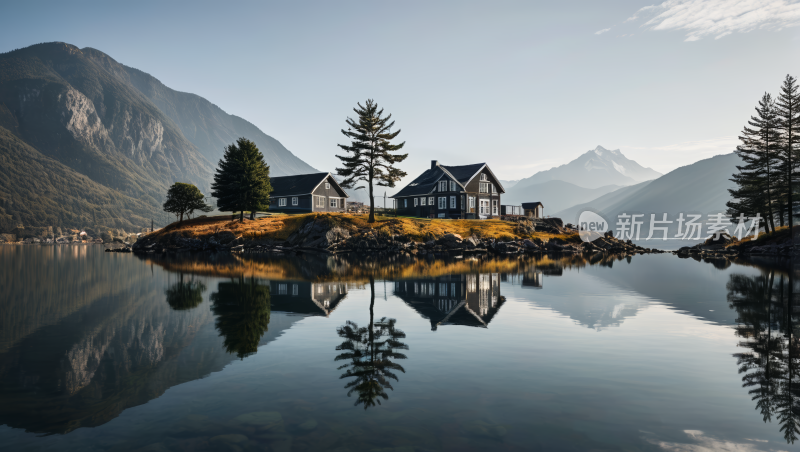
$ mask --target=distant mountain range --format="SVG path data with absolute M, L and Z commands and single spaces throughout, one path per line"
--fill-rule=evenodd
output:
M 541 171 L 516 183 L 514 187 L 516 189 L 553 180 L 564 181 L 582 187 L 592 189 L 610 185 L 624 186 L 658 178 L 663 174 L 651 169 L 643 167 L 636 162 L 627 158 L 618 150 L 608 150 L 598 145 L 594 150 L 588 151 L 576 159 L 566 164 L 545 171 Z
M 48 43 L 17 50 L 0 55 L 0 162 L 0 231 L 9 230 L 19 225 L 76 227 L 101 226 L 132 229 L 149 226 L 150 218 L 158 217 L 167 187 L 177 181 L 195 183 L 208 196 L 213 172 L 224 146 L 242 135 L 255 141 L 264 154 L 274 176 L 317 171 L 292 154 L 277 141 L 243 119 L 228 114 L 201 97 L 172 90 L 145 73 L 122 65 L 100 51 L 90 48 L 80 49 L 67 43 Z

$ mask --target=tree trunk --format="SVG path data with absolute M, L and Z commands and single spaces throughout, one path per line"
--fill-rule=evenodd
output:
M 240 211 L 240 222 L 243 222 L 243 211 L 244 210 Z
M 369 183 L 369 190 L 370 208 L 368 220 L 368 223 L 374 223 L 375 221 L 374 210 L 374 200 L 373 185 L 373 181 L 371 177 L 370 176 Z
M 183 212 L 180 213 L 179 223 L 183 221 Z
M 255 220 L 255 213 L 256 213 L 255 211 L 251 211 L 250 216 L 250 220 Z

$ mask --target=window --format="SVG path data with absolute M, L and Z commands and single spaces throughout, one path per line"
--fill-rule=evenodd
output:
M 330 183 L 326 182 L 325 184 L 325 188 L 328 189 L 330 189 L 331 188 Z
M 489 213 L 489 201 L 487 200 L 482 199 L 478 201 L 480 205 L 479 210 L 479 214 L 482 215 L 488 215 Z
M 418 198 L 414 198 L 414 206 L 417 207 L 418 203 Z
M 439 186 L 438 190 L 439 192 L 443 192 L 447 191 L 447 181 L 439 181 L 438 187 Z
M 293 296 L 297 296 L 299 291 L 298 290 L 298 284 L 293 284 L 292 287 L 292 294 Z
M 496 200 L 492 200 L 492 215 L 498 215 L 498 201 Z
M 287 284 L 279 284 L 278 287 L 278 294 L 286 294 L 287 292 Z
M 426 197 L 422 197 L 421 199 L 420 197 L 420 202 L 421 206 L 425 206 L 426 204 L 427 197 L 426 199 Z
M 332 198 L 334 197 L 330 198 L 330 207 L 333 208 L 338 208 L 338 198 Z
M 479 192 L 482 193 L 488 193 L 488 186 L 489 184 L 485 182 L 481 182 Z
M 489 185 L 491 188 L 491 193 L 494 194 L 496 193 L 496 190 L 494 185 L 490 183 Z
M 292 197 L 292 204 L 293 206 L 297 206 L 298 204 L 298 197 Z
M 279 206 L 286 206 L 286 198 L 279 198 Z
M 446 209 L 447 207 L 447 198 L 445 197 L 439 197 L 438 200 L 438 208 L 441 209 Z
M 433 197 L 429 197 L 428 201 L 428 205 L 433 206 L 435 205 L 435 198 Z
M 475 207 L 475 197 L 470 196 L 469 199 L 469 208 L 474 209 Z
M 317 197 L 317 207 L 325 207 L 325 198 L 324 196 L 321 196 Z
M 451 209 L 455 209 L 456 207 L 456 196 L 451 196 L 450 199 L 450 207 Z
M 438 216 L 438 218 L 445 218 L 446 214 L 444 213 L 439 213 Z
M 480 180 L 483 181 L 487 181 L 488 179 L 487 180 L 487 176 L 484 172 L 483 174 L 482 172 Z
M 450 191 L 457 191 L 456 182 L 454 181 L 450 181 Z
M 408 207 L 408 200 L 406 199 L 404 199 L 404 207 Z

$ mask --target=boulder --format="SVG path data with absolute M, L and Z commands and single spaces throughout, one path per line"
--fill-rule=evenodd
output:
M 349 238 L 350 234 L 348 230 L 340 227 L 333 227 L 325 233 L 325 239 L 329 245 L 338 243 Z
M 215 235 L 216 241 L 222 244 L 227 244 L 231 242 L 236 239 L 236 235 L 232 231 L 228 230 L 224 230 L 216 233 Z

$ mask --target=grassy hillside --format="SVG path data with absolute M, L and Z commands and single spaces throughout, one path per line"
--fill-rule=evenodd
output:
M 4 128 L 0 126 L 0 231 L 12 229 L 20 224 L 27 226 L 56 226 L 78 228 L 88 225 L 100 225 L 131 230 L 149 223 L 152 213 L 160 209 L 155 199 L 139 199 L 125 195 L 93 181 L 86 176 L 41 153 Z

